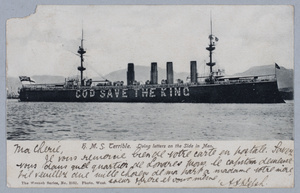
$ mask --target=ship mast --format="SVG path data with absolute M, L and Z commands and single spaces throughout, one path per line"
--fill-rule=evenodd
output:
M 206 50 L 210 51 L 209 52 L 209 54 L 210 62 L 205 64 L 208 66 L 210 66 L 210 74 L 212 74 L 212 67 L 217 63 L 213 62 L 212 61 L 212 53 L 214 49 L 215 51 L 215 44 L 213 40 L 215 39 L 212 33 L 212 18 L 210 14 L 210 20 L 211 34 L 209 35 L 210 43 L 208 47 L 206 47 Z M 217 42 L 217 37 L 216 40 Z
M 81 75 L 80 79 L 81 85 L 82 86 L 84 85 L 83 76 L 83 71 L 87 69 L 83 67 L 83 64 L 84 60 L 83 56 L 86 52 L 83 47 L 83 29 L 82 32 L 81 46 L 79 46 L 78 53 L 79 55 L 80 53 L 81 62 L 81 66 L 78 67 L 79 72 L 80 70 Z

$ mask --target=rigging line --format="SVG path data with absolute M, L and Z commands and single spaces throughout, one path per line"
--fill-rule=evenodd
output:
M 96 69 L 91 66 L 93 65 L 89 65 L 90 69 L 91 67 L 93 71 L 94 70 L 95 73 L 101 77 L 101 78 L 106 79 L 102 74 L 98 73 Z
M 68 69 L 68 78 L 73 77 L 74 77 L 74 72 L 73 70 L 69 71 Z M 71 67 L 72 65 L 72 69 L 75 69 L 77 68 L 77 64 L 76 63 L 72 63 Z M 76 76 L 75 74 L 76 77 L 78 73 L 77 69 L 76 71 Z
M 206 73 L 205 69 L 206 71 L 206 60 L 204 60 L 203 70 L 202 74 L 205 75 Z

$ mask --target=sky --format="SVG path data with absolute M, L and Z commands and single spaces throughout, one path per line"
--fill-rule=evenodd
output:
M 216 44 L 216 49 L 213 55 L 213 59 L 217 64 L 216 68 L 224 69 L 227 75 L 242 72 L 254 66 L 268 65 L 276 63 L 286 68 L 293 69 L 294 63 L 294 10 L 292 6 L 284 5 L 251 6 L 221 5 L 212 6 L 196 5 L 145 5 L 141 6 L 119 5 L 82 6 L 74 5 L 65 6 L 44 5 L 37 7 L 36 12 L 24 18 L 13 18 L 7 21 L 7 77 L 42 75 L 57 75 L 66 77 L 79 75 L 77 68 L 80 64 L 80 58 L 76 55 L 83 30 L 84 36 L 84 47 L 87 51 L 84 65 L 87 69 L 84 75 L 91 77 L 107 74 L 114 71 L 126 68 L 128 63 L 144 66 L 150 66 L 152 62 L 157 62 L 159 67 L 166 68 L 166 62 L 173 62 L 174 72 L 189 72 L 190 62 L 196 60 L 199 75 L 210 69 L 204 64 L 209 61 L 209 53 L 205 48 L 209 45 L 210 23 L 210 15 L 212 15 L 213 33 L 219 40 Z

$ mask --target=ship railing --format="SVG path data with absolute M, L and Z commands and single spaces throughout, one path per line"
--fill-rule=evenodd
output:
M 251 76 L 239 77 L 225 78 L 221 78 L 214 81 L 213 80 L 213 84 L 237 84 L 248 83 L 263 82 L 276 81 L 276 77 L 273 75 L 262 75 L 258 76 Z M 210 83 L 203 82 L 199 84 L 212 84 Z
M 135 85 L 131 85 L 115 86 L 94 86 L 91 88 L 108 89 L 140 89 L 144 88 L 142 89 L 153 88 L 163 88 L 176 87 L 180 87 L 187 86 L 190 84 L 188 83 L 177 83 L 173 84 L 149 84 Z
M 23 87 L 24 90 L 50 90 L 48 91 L 55 90 L 65 90 L 65 88 L 61 87 L 54 87 L 56 88 L 52 87 Z
M 113 89 L 111 88 L 116 89 L 124 89 L 128 87 L 123 85 L 124 86 L 114 86 L 110 85 L 112 86 L 102 85 L 100 86 L 93 86 L 90 88 L 97 89 L 101 89 L 99 88 L 104 89 Z
M 65 89 L 65 85 L 61 84 L 30 84 L 26 85 L 22 85 L 22 88 L 26 90 L 50 90 Z
M 66 90 L 83 89 L 91 89 L 91 86 L 86 86 L 72 85 L 56 84 L 32 84 L 30 85 L 23 85 L 22 88 L 26 90 Z
M 91 89 L 93 87 L 89 86 L 82 86 L 78 87 L 73 88 L 75 89 L 79 88 L 82 89 Z
M 197 85 L 216 85 L 237 84 L 247 83 L 262 82 L 276 81 L 276 76 L 275 78 L 274 74 L 270 74 L 272 75 L 265 75 L 253 76 L 235 77 L 221 77 L 213 80 L 209 82 L 204 81 L 206 80 L 199 81 L 196 83 L 190 83 L 189 82 L 190 86 Z

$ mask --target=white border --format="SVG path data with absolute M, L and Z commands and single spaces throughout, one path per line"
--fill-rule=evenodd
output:
M 300 49 L 299 43 L 300 25 L 299 17 L 300 3 L 296 0 L 217 0 L 187 0 L 183 1 L 177 0 L 129 0 L 113 0 L 115 1 L 103 0 L 99 1 L 95 0 L 87 0 L 83 1 L 77 0 L 30 0 L 0 0 L 0 62 L 0 109 L 1 107 L 0 116 L 0 192 L 15 193 L 23 192 L 27 193 L 31 192 L 35 193 L 40 192 L 50 193 L 73 192 L 109 192 L 141 192 L 148 193 L 155 191 L 156 193 L 165 192 L 175 193 L 184 192 L 197 192 L 224 193 L 229 191 L 232 192 L 244 192 L 248 193 L 257 192 L 270 192 L 275 193 L 284 192 L 288 193 L 295 192 L 300 192 L 299 183 L 298 185 L 300 171 L 299 168 L 300 162 L 298 162 L 299 156 L 299 131 L 298 133 L 300 119 L 295 119 L 299 113 L 298 99 L 300 79 L 299 81 L 298 78 L 300 72 L 298 68 L 300 57 L 299 53 Z M 237 5 L 245 5 L 249 4 L 256 5 L 262 5 L 269 4 L 278 5 L 282 4 L 295 6 L 295 53 L 294 66 L 295 74 L 294 78 L 295 86 L 295 114 L 294 112 L 295 120 L 295 182 L 295 188 L 291 189 L 212 189 L 135 189 L 34 189 L 30 188 L 26 189 L 19 189 L 7 188 L 6 183 L 6 131 L 5 127 L 6 123 L 6 107 L 5 100 L 6 102 L 5 65 L 6 49 L 5 28 L 6 20 L 13 17 L 25 17 L 35 12 L 36 5 L 44 5 L 42 4 L 61 5 L 74 5 L 109 4 L 171 4 L 197 4 L 202 5 L 206 4 Z

